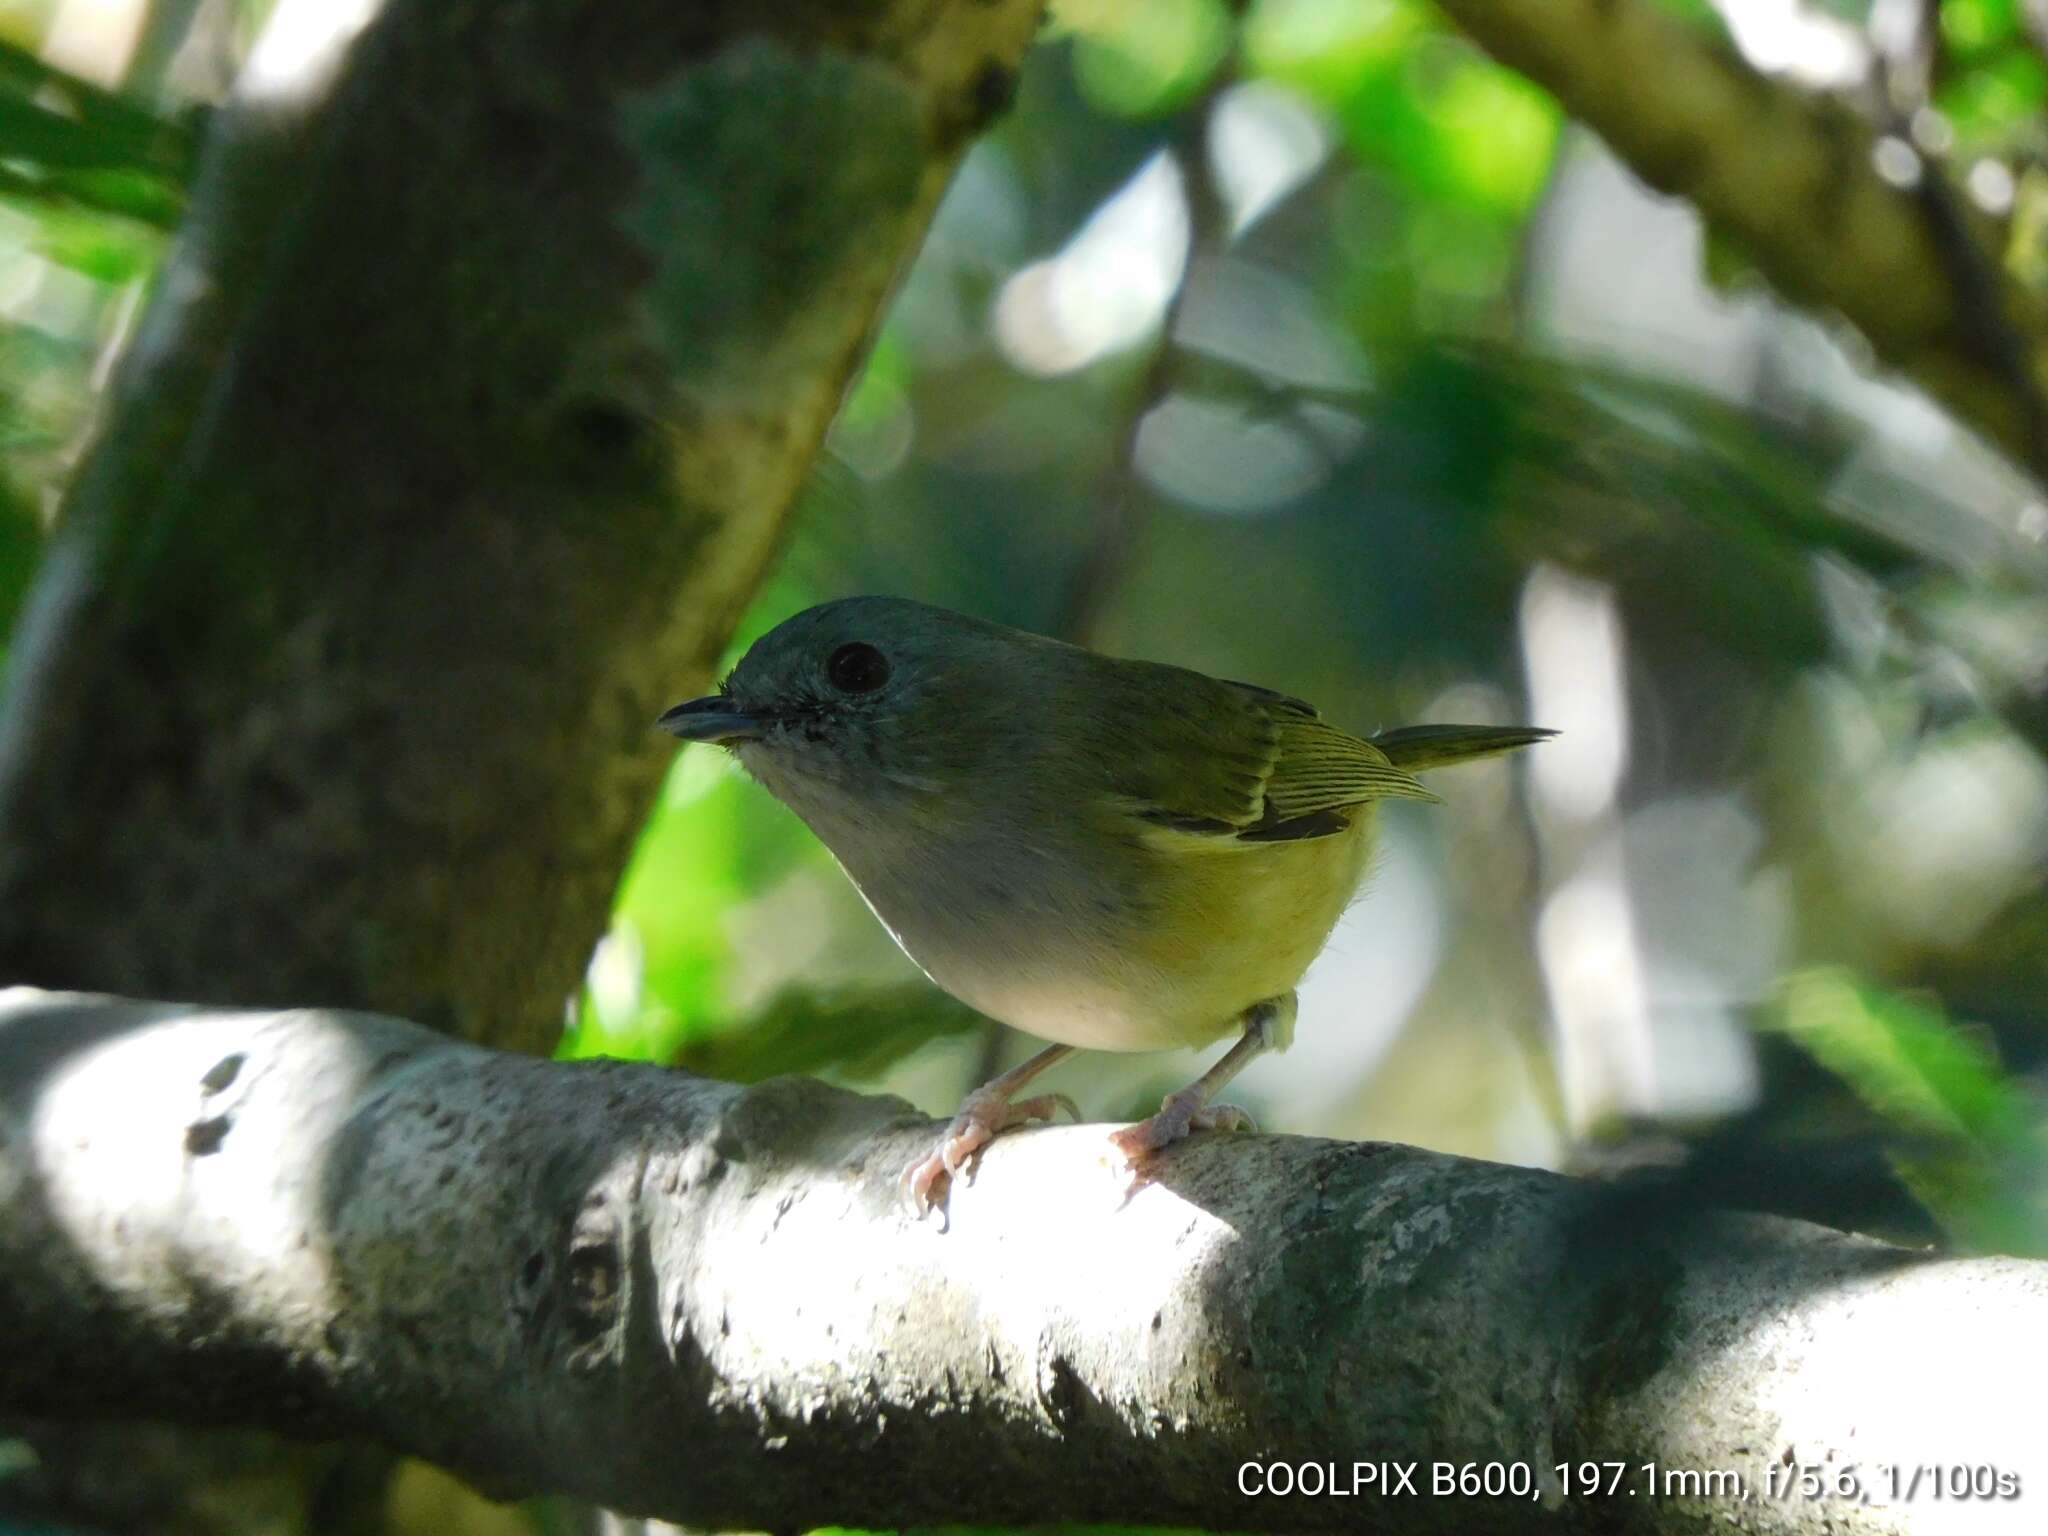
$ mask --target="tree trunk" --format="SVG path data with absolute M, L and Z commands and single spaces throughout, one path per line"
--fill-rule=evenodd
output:
M 543 1050 L 555 1036 L 671 747 L 648 727 L 658 709 L 702 684 L 756 582 L 886 295 L 968 138 L 1000 104 L 1035 23 L 1038 1 L 745 6 L 388 0 L 351 40 L 354 7 L 288 0 L 212 138 L 188 220 L 22 619 L 0 715 L 0 978 L 226 1001 L 387 1007 L 496 1045 Z

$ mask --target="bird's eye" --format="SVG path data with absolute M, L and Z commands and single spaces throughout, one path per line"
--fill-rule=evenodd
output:
M 889 678 L 890 668 L 887 659 L 873 646 L 858 641 L 843 646 L 833 652 L 827 663 L 827 675 L 833 686 L 843 692 L 857 694 L 870 692 L 882 686 Z

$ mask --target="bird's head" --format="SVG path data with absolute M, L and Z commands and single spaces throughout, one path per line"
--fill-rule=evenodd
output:
M 1031 656 L 1048 642 L 908 600 L 858 596 L 813 607 L 780 624 L 755 643 L 715 694 L 678 705 L 659 717 L 658 726 L 686 741 L 706 741 L 726 747 L 777 796 L 802 810 L 822 796 L 856 802 L 945 792 L 978 770 L 1018 726 L 1013 716 L 1031 700 Z

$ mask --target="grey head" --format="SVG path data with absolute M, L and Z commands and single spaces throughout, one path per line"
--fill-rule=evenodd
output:
M 756 642 L 714 695 L 679 705 L 660 716 L 659 727 L 687 741 L 713 742 L 731 749 L 754 777 L 816 825 L 861 821 L 909 801 L 942 802 L 950 792 L 1016 763 L 1046 689 L 1087 654 L 1056 642 L 905 599 L 858 596 L 813 607 L 785 621 Z

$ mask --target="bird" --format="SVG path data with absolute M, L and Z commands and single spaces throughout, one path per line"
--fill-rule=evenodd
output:
M 1361 885 L 1373 853 L 1377 804 L 1386 799 L 1437 800 L 1415 774 L 1525 747 L 1555 733 L 1528 726 L 1420 725 L 1364 737 L 1341 730 L 1297 697 L 1163 663 L 1120 658 L 904 598 L 861 595 L 802 610 L 758 638 L 713 694 L 674 706 L 656 724 L 686 742 L 715 743 L 812 829 L 898 944 L 935 984 L 980 1013 L 1051 1043 L 968 1095 L 930 1153 L 904 1170 L 903 1187 L 921 1215 L 994 1137 L 1017 1125 L 1080 1113 L 1066 1094 L 1019 1094 L 1075 1050 L 1135 1051 L 1208 1046 L 1235 1029 L 1239 1039 L 1198 1080 L 1166 1098 L 1157 1114 L 1110 1137 L 1121 1165 L 1132 1170 L 1196 1130 L 1252 1129 L 1249 1115 L 1215 1096 L 1251 1059 L 1290 1043 L 1297 1011 L 1295 987 Z

